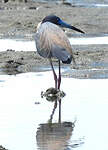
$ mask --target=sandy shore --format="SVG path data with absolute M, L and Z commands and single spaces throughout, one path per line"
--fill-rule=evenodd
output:
M 108 11 L 107 7 L 93 8 L 73 7 L 68 5 L 59 4 L 51 3 L 43 3 L 29 2 L 25 4 L 23 3 L 15 3 L 10 2 L 3 4 L 4 3 L 0 3 L 0 33 L 1 37 L 12 37 L 10 38 L 19 37 L 27 37 L 31 38 L 32 36 L 36 31 L 36 27 L 39 22 L 47 15 L 51 14 L 55 14 L 63 19 L 69 23 L 83 30 L 87 33 L 97 34 L 102 33 L 108 33 Z
M 107 7 L 105 8 L 102 7 L 98 8 L 86 8 L 80 7 L 80 8 L 67 5 L 52 3 L 42 3 L 30 2 L 26 4 L 22 3 L 9 2 L 4 4 L 0 2 L 0 37 L 3 38 L 24 38 L 33 40 L 33 35 L 35 34 L 37 25 L 45 16 L 51 14 L 55 14 L 57 15 L 67 22 L 83 30 L 88 34 L 99 34 L 108 33 L 108 11 Z M 14 74 L 22 72 L 39 71 L 42 66 L 49 66 L 49 62 L 48 61 L 43 59 L 35 52 L 26 52 L 20 51 L 22 52 L 10 51 L 9 50 L 4 52 L 0 52 L 0 67 L 1 73 Z M 97 67 L 94 63 L 104 64 L 108 64 L 108 49 L 107 51 L 108 46 L 106 45 L 93 45 L 89 46 L 71 46 L 73 47 L 74 55 L 76 59 L 77 67 L 75 68 L 80 69 L 90 69 L 94 67 L 98 69 L 108 67 L 107 65 L 97 65 Z M 76 32 L 72 31 L 66 30 L 68 35 L 70 36 L 74 33 Z M 71 65 L 71 68 L 74 68 L 76 66 Z M 57 64 L 56 62 L 55 60 L 55 64 Z M 84 77 L 86 76 L 84 73 Z

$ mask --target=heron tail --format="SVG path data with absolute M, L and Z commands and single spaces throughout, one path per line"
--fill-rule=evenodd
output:
M 70 59 L 69 57 L 66 61 L 62 61 L 62 63 L 66 64 L 70 64 L 72 60 L 75 66 L 76 64 L 76 63 L 75 59 L 73 55 L 70 55 Z
M 68 57 L 67 60 L 63 61 L 61 62 L 65 64 L 70 64 L 72 60 L 72 56 L 70 55 L 69 59 Z
M 75 62 L 75 60 L 72 54 L 69 53 L 66 49 L 56 46 L 57 47 L 53 46 L 51 53 L 52 53 L 52 57 L 56 58 L 60 60 L 64 63 L 66 64 L 70 64 L 73 59 L 73 62 Z

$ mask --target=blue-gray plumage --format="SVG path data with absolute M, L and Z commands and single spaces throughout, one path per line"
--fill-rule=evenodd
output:
M 44 22 L 46 23 L 41 24 L 38 30 L 37 31 L 35 39 L 36 43 L 37 50 L 39 54 L 43 57 L 47 58 L 51 58 L 53 57 L 58 59 L 59 60 L 60 60 L 65 63 L 71 63 L 72 57 L 73 57 L 72 50 L 71 46 L 67 37 L 64 32 L 63 32 L 61 28 L 60 28 L 56 25 L 49 22 Z
M 35 34 L 35 39 L 37 51 L 41 57 L 48 58 L 50 62 L 54 76 L 55 84 L 55 88 L 60 90 L 61 78 L 60 61 L 64 62 L 62 63 L 70 64 L 73 58 L 73 62 L 74 60 L 74 59 L 70 42 L 69 42 L 68 38 L 64 32 L 60 27 L 64 27 L 67 28 L 72 29 L 79 32 L 84 33 L 84 32 L 79 29 L 68 24 L 64 22 L 58 17 L 54 15 L 48 15 L 50 16 L 46 16 L 38 26 L 37 29 L 36 36 Z M 58 59 L 59 65 L 59 73 L 58 80 L 53 66 L 51 57 Z M 59 115 L 61 112 L 61 100 L 59 100 Z M 55 103 L 55 108 L 57 105 L 57 100 Z
M 64 22 L 58 17 L 54 15 L 48 15 L 50 16 L 46 16 L 39 25 L 38 24 L 37 31 L 35 37 L 35 39 L 37 51 L 41 57 L 48 58 L 50 62 L 53 71 L 55 82 L 55 88 L 60 88 L 61 79 L 60 66 L 60 61 L 64 62 L 62 63 L 70 64 L 73 58 L 74 61 L 74 59 L 72 51 L 71 45 L 66 35 L 62 29 L 59 27 L 63 27 L 75 30 L 79 32 L 84 33 L 84 32 L 79 29 L 76 28 Z M 59 63 L 59 75 L 58 84 L 57 81 L 57 77 L 55 72 L 54 69 L 51 58 L 53 57 L 57 59 L 58 59 Z

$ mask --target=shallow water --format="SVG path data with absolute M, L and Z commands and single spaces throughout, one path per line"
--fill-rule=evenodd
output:
M 34 51 L 36 50 L 35 46 L 35 42 L 30 40 L 16 39 L 0 39 L 0 51 L 12 50 L 19 51 Z M 84 36 L 79 34 L 79 35 L 76 36 L 76 35 L 70 38 L 69 39 L 71 44 L 74 45 L 98 45 L 96 44 L 101 45 L 107 45 L 108 43 L 108 36 L 107 34 L 103 35 L 105 34 L 99 35 L 84 35 Z
M 107 131 L 108 123 L 108 116 L 107 118 L 108 110 L 108 99 L 107 88 L 108 80 L 106 79 L 101 80 L 101 79 L 92 80 L 88 79 L 86 80 L 84 79 L 62 78 L 61 90 L 62 90 L 66 93 L 66 97 L 62 99 L 62 122 L 69 122 L 70 124 L 64 126 L 64 130 L 56 125 L 56 128 L 53 128 L 53 132 L 48 129 L 49 127 L 47 122 L 50 117 L 54 104 L 45 100 L 46 99 L 41 99 L 40 94 L 41 91 L 44 91 L 50 87 L 53 87 L 53 80 L 52 71 L 36 73 L 30 73 L 20 74 L 15 76 L 3 75 L 0 76 L 0 122 L 0 144 L 11 150 L 15 150 L 24 149 L 28 150 L 32 149 L 39 150 L 49 150 L 54 148 L 58 150 L 59 145 L 59 149 L 74 150 L 72 149 L 81 150 L 85 149 L 89 150 L 94 149 L 103 150 L 101 149 L 108 150 L 108 141 L 107 143 L 108 135 Z M 58 121 L 58 108 L 54 114 L 53 123 Z M 76 120 L 74 129 L 69 125 L 75 121 Z M 47 137 L 43 139 L 43 135 Z M 60 129 L 58 134 L 57 130 Z
M 12 50 L 19 51 L 35 51 L 36 50 L 34 41 L 29 40 L 25 40 L 21 39 L 22 40 L 18 39 L 0 39 L 0 51 Z
M 92 8 L 95 7 L 93 8 L 106 7 L 104 8 L 108 7 L 108 1 L 106 0 L 64 0 L 64 2 L 70 4 L 74 7 L 87 7 Z M 54 1 L 50 0 L 39 0 L 41 1 L 37 0 L 33 0 L 35 1 L 42 2 L 52 2 L 56 3 L 54 2 L 61 3 L 63 2 L 63 0 L 52 0 Z
M 108 42 L 108 36 L 103 36 L 97 37 L 93 36 L 95 37 L 75 37 L 77 38 L 74 37 L 70 38 L 70 43 L 73 45 L 98 45 L 96 44 L 100 45 L 104 45 L 103 44 L 105 45 L 106 44 L 107 46 Z

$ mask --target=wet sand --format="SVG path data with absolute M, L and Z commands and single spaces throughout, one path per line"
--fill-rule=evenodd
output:
M 0 5 L 0 37 L 3 38 L 23 38 L 31 40 L 33 40 L 33 36 L 35 33 L 37 24 L 41 21 L 44 16 L 51 14 L 56 14 L 67 22 L 83 30 L 88 34 L 101 34 L 108 33 L 108 11 L 107 7 L 93 8 L 73 7 L 69 5 L 60 4 L 56 3 L 43 3 L 29 2 L 25 4 L 23 3 L 8 2 L 8 3 L 3 4 L 2 2 Z M 49 64 L 48 60 L 42 58 L 35 52 L 25 52 L 23 51 L 19 52 L 12 50 L 8 50 L 4 52 L 0 52 L 0 70 L 6 73 L 7 74 L 14 74 L 24 72 L 37 71 L 41 71 L 39 66 L 49 66 Z M 76 58 L 76 62 L 77 66 L 72 65 L 71 63 L 71 68 L 78 69 L 76 70 L 85 69 L 93 69 L 91 68 L 103 69 L 108 67 L 108 54 L 107 45 L 100 45 L 82 46 L 78 45 L 80 46 L 71 46 L 73 47 L 74 57 Z M 75 35 L 74 31 L 65 30 L 67 31 L 67 35 L 72 36 L 73 32 Z M 97 67 L 94 63 L 107 64 L 105 65 L 97 65 Z M 57 64 L 57 60 L 54 60 L 55 65 Z M 86 77 L 85 73 L 83 77 Z M 76 76 L 77 78 L 77 73 Z
M 72 62 L 70 65 L 65 65 L 63 64 L 61 65 L 66 67 L 69 66 L 70 68 L 75 70 L 75 72 L 74 73 L 70 71 L 67 73 L 63 75 L 65 76 L 79 78 L 89 78 L 90 72 L 90 70 L 95 68 L 95 70 L 102 70 L 100 71 L 104 73 L 103 74 L 107 73 L 104 71 L 108 70 L 108 50 L 106 46 L 73 46 L 73 48 L 74 56 L 76 61 L 76 65 L 75 66 Z M 22 51 L 6 50 L 8 51 L 0 52 L 0 67 L 3 74 L 13 74 L 29 72 L 36 72 L 43 71 L 43 67 L 44 68 L 47 68 L 45 70 L 46 72 L 49 66 L 50 68 L 49 62 L 48 60 L 43 58 L 39 56 L 37 52 L 32 51 Z M 54 59 L 53 58 L 53 62 L 56 67 L 58 65 L 58 61 Z M 81 73 L 82 70 L 88 70 L 88 72 L 83 72 Z

